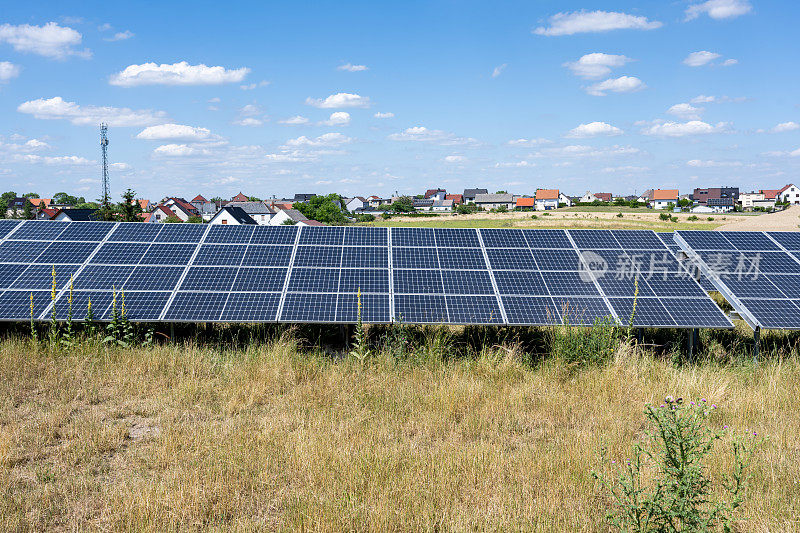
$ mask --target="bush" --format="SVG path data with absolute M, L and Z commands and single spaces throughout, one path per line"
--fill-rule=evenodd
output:
M 692 215 L 687 218 L 688 221 L 697 221 L 698 219 L 699 218 L 695 215 Z
M 671 222 L 675 223 L 678 222 L 678 218 L 676 216 L 672 216 L 669 218 Z
M 624 216 L 622 212 L 620 212 L 615 216 L 618 218 L 623 218 Z
M 575 326 L 572 322 L 582 323 L 580 311 L 564 308 L 561 312 L 565 318 L 561 326 L 555 326 L 547 330 L 548 346 L 550 352 L 554 356 L 569 364 L 580 366 L 586 366 L 603 364 L 611 359 L 620 343 L 622 331 L 611 316 L 596 319 L 592 327 Z
M 714 217 L 709 216 L 708 218 L 707 216 L 707 221 L 713 221 L 715 220 Z
M 392 216 L 391 214 L 387 212 L 383 212 L 382 214 L 381 212 L 381 218 L 384 220 L 388 220 L 392 218 Z
M 660 212 L 659 218 L 664 221 L 670 220 L 671 216 L 670 214 L 666 212 L 662 212 L 661 214 Z
M 538 215 L 534 214 L 529 217 L 534 220 L 537 220 L 539 218 Z
M 371 222 L 375 220 L 375 216 L 367 213 L 368 214 L 357 214 L 355 217 L 356 222 Z
M 639 532 L 702 532 L 715 530 L 720 526 L 726 531 L 731 531 L 732 515 L 742 503 L 744 487 L 748 478 L 745 474 L 757 442 L 752 438 L 747 441 L 733 433 L 729 433 L 726 426 L 721 431 L 710 428 L 708 420 L 716 405 L 708 406 L 705 399 L 687 405 L 681 400 L 667 396 L 661 407 L 645 406 L 645 416 L 652 430 L 646 434 L 648 441 L 644 446 L 635 445 L 631 459 L 619 464 L 604 457 L 605 472 L 592 474 L 609 493 L 614 504 L 607 517 L 611 525 L 620 531 Z M 706 473 L 707 459 L 717 441 L 724 440 L 730 445 L 733 461 L 731 473 L 713 481 Z M 724 492 L 727 499 L 716 500 L 711 497 L 716 492 Z

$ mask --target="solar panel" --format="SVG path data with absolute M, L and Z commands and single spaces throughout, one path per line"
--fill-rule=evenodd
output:
M 767 328 L 800 329 L 800 310 L 797 305 L 800 294 L 800 260 L 790 252 L 800 242 L 795 235 L 785 232 L 715 232 L 713 237 L 700 235 L 696 232 L 677 231 L 676 241 L 714 286 L 733 306 L 742 318 L 753 328 Z M 728 245 L 724 248 L 722 238 Z
M 34 291 L 6 290 L 0 298 L 0 320 L 29 320 L 31 317 L 38 318 L 51 302 L 51 291 Z
M 86 222 L 64 223 L 30 221 L 0 225 L 0 287 L 15 303 L 25 302 L 22 294 L 34 291 L 35 319 L 47 319 L 53 264 L 57 268 L 57 313 L 61 316 L 69 290 L 69 275 L 74 275 L 73 304 L 80 307 L 92 300 L 97 316 L 107 320 L 114 290 L 126 292 L 126 313 L 132 320 L 225 321 L 353 322 L 358 318 L 358 292 L 362 296 L 362 319 L 366 322 L 386 322 L 464 324 L 553 324 L 565 319 L 574 324 L 591 324 L 600 317 L 624 323 L 626 307 L 635 297 L 643 302 L 637 324 L 653 326 L 730 327 L 729 322 L 693 279 L 689 278 L 660 238 L 650 231 L 408 228 L 289 226 L 205 226 L 201 224 L 151 224 Z M 722 250 L 714 240 L 703 253 L 739 253 L 760 255 L 760 265 L 768 277 L 742 294 L 780 295 L 783 301 L 800 301 L 800 264 L 779 245 L 754 244 L 738 234 Z M 0 320 L 27 319 L 31 311 L 26 303 L 24 309 L 7 310 L 0 305 Z M 782 242 L 793 244 L 792 236 L 781 235 Z
M 23 222 L 16 220 L 0 219 L 0 239 L 6 238 L 11 231 L 15 229 L 18 225 Z

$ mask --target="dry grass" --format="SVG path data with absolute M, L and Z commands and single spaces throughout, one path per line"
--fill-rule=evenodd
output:
M 748 367 L 705 365 L 682 367 L 623 348 L 607 366 L 577 371 L 550 359 L 533 369 L 521 363 L 517 350 L 489 349 L 473 358 L 445 362 L 439 357 L 399 363 L 383 355 L 363 368 L 350 360 L 337 361 L 312 353 L 299 354 L 294 342 L 285 338 L 243 351 L 221 351 L 188 346 L 123 349 L 84 344 L 67 353 L 49 354 L 31 349 L 27 341 L 9 340 L 0 343 L 0 523 L 1 530 L 155 530 L 207 528 L 219 530 L 469 530 L 607 531 L 602 520 L 607 501 L 589 476 L 601 446 L 607 446 L 612 456 L 623 458 L 643 428 L 642 406 L 667 394 L 708 398 L 722 407 L 713 422 L 769 436 L 755 459 L 754 477 L 738 529 L 752 532 L 800 529 L 800 366 L 796 355 L 761 365 L 755 373 Z M 716 455 L 711 469 L 716 473 L 728 462 Z

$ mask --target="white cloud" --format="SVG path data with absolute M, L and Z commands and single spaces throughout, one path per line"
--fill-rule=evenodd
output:
M 371 105 L 368 97 L 363 97 L 357 94 L 345 93 L 337 93 L 327 97 L 324 99 L 315 99 L 310 97 L 306 99 L 306 104 L 321 108 L 337 108 L 358 107 L 365 108 Z
M 247 104 L 240 109 L 239 112 L 241 116 L 254 116 L 259 114 L 263 111 L 260 107 L 254 104 Z
M 531 147 L 543 144 L 547 144 L 553 142 L 549 140 L 544 138 L 537 138 L 529 139 L 521 138 L 519 139 L 511 140 L 506 143 L 509 145 L 514 146 Z
M 601 169 L 601 172 L 606 173 L 623 174 L 627 174 L 642 173 L 650 171 L 649 167 L 638 166 L 624 165 L 625 166 L 609 167 L 605 167 Z
M 350 143 L 352 139 L 340 133 L 326 133 L 315 138 L 311 138 L 304 136 L 299 137 L 295 139 L 291 139 L 286 142 L 286 146 L 291 147 L 324 147 L 337 146 Z
M 271 82 L 264 80 L 260 81 L 262 82 L 240 85 L 240 89 L 245 90 L 253 90 L 260 87 L 264 87 L 269 86 Z
M 647 87 L 639 78 L 628 76 L 622 76 L 614 79 L 608 79 L 590 86 L 585 90 L 589 94 L 597 96 L 605 96 L 607 92 L 622 93 L 636 92 Z
M 770 130 L 774 133 L 779 133 L 783 132 L 792 131 L 800 129 L 800 124 L 795 122 L 791 121 L 790 122 L 786 122 L 778 124 Z
M 726 167 L 737 167 L 742 166 L 742 163 L 737 161 L 726 161 L 704 160 L 699 160 L 695 159 L 687 161 L 687 166 L 698 168 Z
M 709 0 L 702 3 L 689 5 L 686 11 L 686 20 L 694 20 L 702 14 L 706 14 L 713 19 L 720 19 L 733 18 L 747 13 L 751 11 L 752 7 L 748 0 Z
M 355 65 L 350 63 L 346 63 L 337 67 L 337 70 L 351 72 L 357 72 L 366 71 L 370 69 L 365 65 Z
M 255 127 L 263 125 L 263 121 L 259 119 L 252 117 L 246 117 L 231 122 L 235 125 L 250 127 Z
M 800 157 L 800 148 L 790 151 L 773 151 L 765 152 L 763 155 L 778 157 L 783 156 L 796 157 Z
M 34 138 L 27 141 L 24 145 L 27 148 L 35 150 L 42 149 L 50 148 L 50 145 L 45 142 L 39 140 Z
M 221 102 L 221 98 L 217 97 L 213 97 L 208 100 L 209 103 L 217 103 Z
M 292 125 L 301 125 L 306 124 L 310 121 L 308 118 L 298 115 L 297 116 L 291 117 L 287 119 L 279 121 L 279 123 L 283 124 Z
M 738 64 L 738 60 L 730 58 L 731 59 L 726 59 L 722 64 L 722 66 L 732 66 Z
M 451 133 L 438 130 L 431 130 L 422 126 L 417 126 L 408 128 L 399 133 L 392 134 L 387 137 L 391 140 L 400 141 L 405 141 L 428 142 L 443 145 L 474 145 L 479 143 L 475 138 L 466 138 L 458 137 Z
M 562 12 L 549 17 L 549 27 L 539 27 L 532 31 L 536 34 L 551 36 L 572 35 L 578 33 L 593 33 L 624 29 L 652 30 L 661 27 L 663 23 L 656 21 L 649 21 L 646 17 L 631 15 L 619 12 L 591 11 L 582 10 L 568 13 Z
M 186 144 L 167 144 L 158 147 L 153 151 L 157 155 L 172 157 L 179 157 L 197 154 L 197 149 Z
M 114 27 L 109 23 L 104 23 L 100 25 L 99 25 L 97 29 L 102 32 L 103 31 L 108 31 L 112 29 Z
M 466 157 L 459 155 L 449 155 L 443 158 L 443 160 L 448 163 L 461 163 L 466 161 Z
M 696 67 L 703 66 L 720 57 L 720 54 L 707 51 L 697 51 L 689 54 L 683 61 L 684 64 L 691 67 Z
M 376 118 L 382 119 L 387 118 L 392 118 L 394 117 L 394 113 L 390 112 L 376 112 L 373 116 Z
M 610 136 L 620 135 L 624 132 L 621 129 L 604 122 L 595 121 L 590 123 L 583 123 L 569 131 L 566 137 L 573 138 L 587 138 L 601 135 Z
M 322 122 L 322 124 L 330 126 L 338 126 L 349 125 L 351 118 L 349 113 L 339 111 L 341 112 L 335 112 L 331 114 L 328 120 Z
M 19 66 L 3 60 L 0 64 L 0 84 L 8 81 L 19 76 L 21 70 Z
M 87 58 L 91 56 L 91 52 L 87 50 L 79 51 L 73 48 L 82 42 L 82 35 L 72 28 L 60 26 L 54 22 L 50 22 L 42 26 L 36 26 L 25 24 L 16 26 L 8 24 L 0 24 L 0 43 L 5 42 L 11 45 L 16 51 L 36 54 L 57 59 L 61 59 L 71 56 L 79 56 Z
M 525 160 L 523 160 L 516 162 L 506 162 L 500 163 L 502 162 L 495 163 L 494 168 L 509 168 L 518 167 L 516 168 L 535 166 L 534 164 L 529 162 Z
M 249 68 L 227 69 L 221 66 L 191 65 L 185 61 L 169 64 L 146 63 L 139 65 L 130 65 L 120 72 L 110 77 L 110 84 L 115 86 L 130 87 L 148 85 L 177 85 L 181 86 L 202 85 L 214 85 L 241 82 L 251 70 Z
M 163 141 L 193 142 L 214 141 L 219 139 L 218 135 L 211 134 L 210 129 L 170 123 L 148 127 L 136 135 L 136 139 Z
M 114 170 L 118 170 L 123 171 L 132 169 L 131 168 L 131 166 L 127 163 L 122 162 L 118 162 L 116 163 L 110 163 L 109 167 Z
M 494 68 L 491 77 L 494 78 L 498 77 L 506 68 L 508 64 L 504 63 Z
M 729 103 L 727 102 L 740 103 L 748 100 L 744 97 L 739 97 L 719 96 L 721 97 L 714 96 L 700 95 L 689 101 L 693 104 L 714 103 Z
M 618 145 L 614 145 L 610 147 L 595 147 L 584 145 L 568 145 L 568 146 L 549 148 L 545 149 L 540 153 L 535 154 L 536 156 L 577 157 L 627 156 L 634 155 L 641 153 L 640 149 L 630 146 Z
M 131 38 L 135 36 L 135 34 L 128 30 L 124 30 L 126 31 L 116 33 L 111 37 L 103 39 L 106 41 L 112 42 L 126 40 Z
M 39 119 L 65 119 L 76 125 L 97 125 L 101 122 L 106 122 L 111 126 L 124 127 L 147 126 L 163 122 L 166 116 L 163 111 L 137 110 L 104 106 L 81 106 L 74 102 L 68 102 L 59 97 L 47 99 L 38 99 L 22 103 L 17 107 L 18 112 L 30 114 Z
M 689 103 L 680 103 L 672 106 L 667 110 L 667 113 L 681 118 L 687 120 L 691 119 L 699 121 L 700 115 L 705 109 L 698 107 L 696 107 Z
M 86 166 L 96 164 L 96 162 L 79 156 L 42 156 L 31 154 L 24 155 L 15 155 L 14 160 L 27 163 L 42 163 L 51 166 Z
M 598 79 L 611 73 L 611 69 L 622 66 L 633 60 L 623 55 L 617 55 L 601 53 L 591 53 L 582 56 L 577 61 L 564 63 L 563 66 L 567 67 L 576 75 L 588 79 Z
M 722 122 L 712 125 L 702 121 L 697 120 L 693 120 L 684 123 L 672 122 L 665 122 L 654 124 L 642 131 L 643 134 L 648 135 L 671 137 L 681 137 L 685 136 L 718 133 L 726 131 L 728 125 Z

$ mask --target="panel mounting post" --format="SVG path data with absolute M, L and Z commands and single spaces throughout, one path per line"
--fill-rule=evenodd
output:
M 699 344 L 699 328 L 688 328 L 687 331 L 687 346 L 688 360 L 690 363 L 694 361 L 694 353 L 697 348 Z
M 753 359 L 754 367 L 758 365 L 759 352 L 760 344 L 760 327 L 756 327 L 754 330 L 753 339 L 754 340 L 753 347 Z

